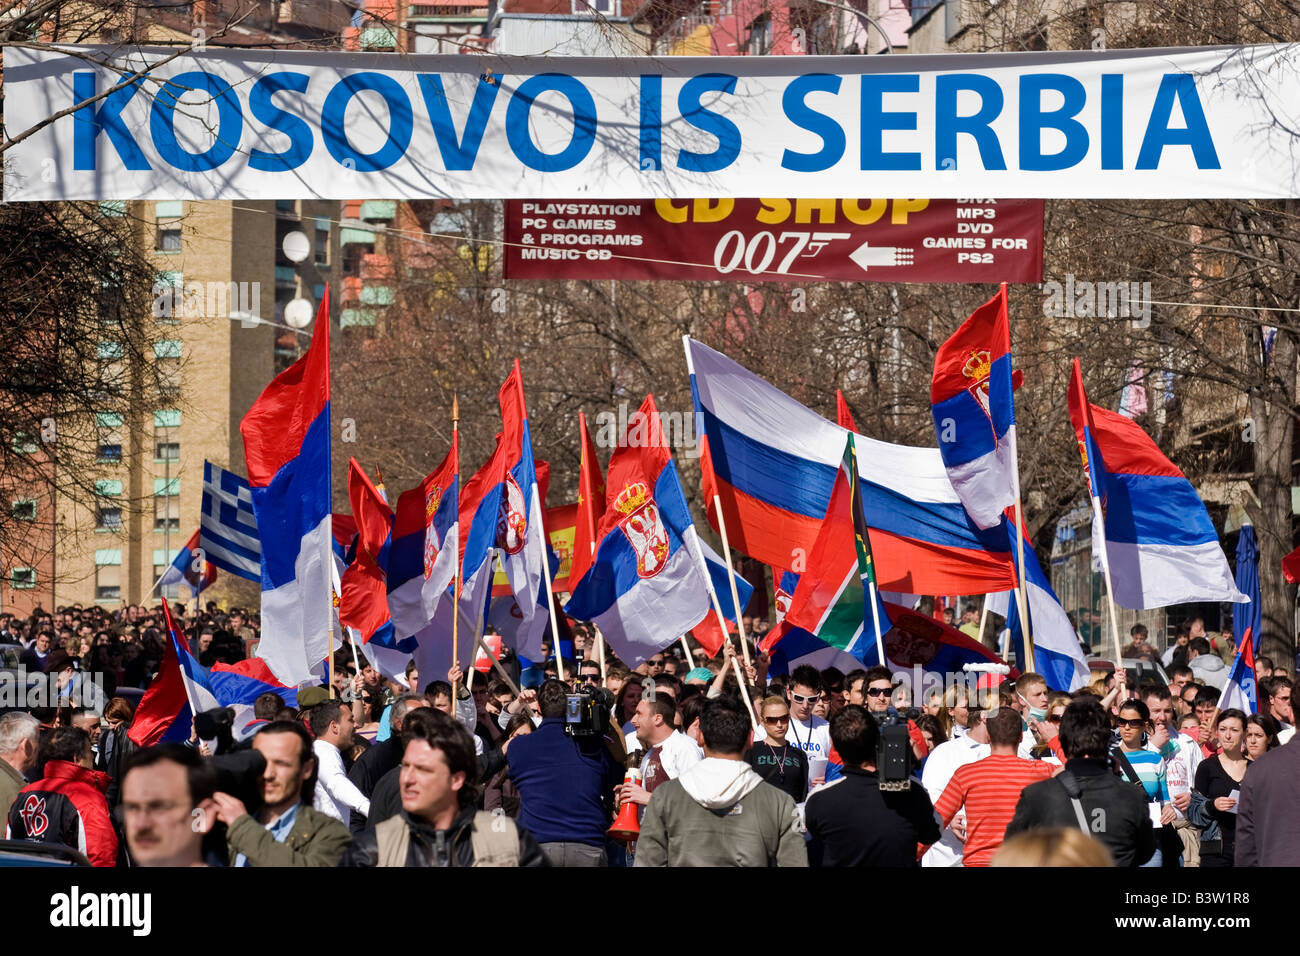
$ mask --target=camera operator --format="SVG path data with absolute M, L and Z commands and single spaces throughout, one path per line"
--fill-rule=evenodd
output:
M 213 795 L 219 820 L 228 826 L 227 841 L 233 866 L 336 866 L 351 842 L 351 834 L 342 823 L 311 806 L 312 791 L 316 782 L 317 764 L 310 735 L 297 722 L 277 721 L 266 725 L 252 740 L 252 747 L 265 759 L 265 769 L 258 782 L 258 793 L 262 804 L 255 817 L 250 814 L 242 800 L 228 793 L 218 792 Z
M 547 680 L 537 694 L 542 721 L 534 732 L 514 739 L 507 754 L 509 773 L 520 793 L 519 825 L 534 835 L 552 866 L 606 866 L 605 832 L 611 821 L 613 787 L 621 781 L 622 767 L 613 752 L 622 753 L 617 741 L 611 741 L 608 727 L 603 733 L 571 734 L 566 729 L 570 689 L 559 680 Z
M 924 759 L 928 751 L 924 736 L 914 721 L 909 719 L 890 704 L 893 689 L 892 676 L 887 667 L 875 666 L 867 670 L 863 683 L 865 690 L 866 708 L 877 723 L 878 727 L 884 727 L 902 723 L 906 724 L 914 756 L 917 761 Z

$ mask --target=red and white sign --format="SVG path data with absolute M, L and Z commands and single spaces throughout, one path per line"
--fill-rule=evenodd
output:
M 1043 200 L 972 199 L 942 200 L 912 199 L 765 199 L 506 201 L 505 276 L 512 279 L 633 279 L 767 281 L 866 281 L 914 283 L 1038 283 L 1042 281 Z

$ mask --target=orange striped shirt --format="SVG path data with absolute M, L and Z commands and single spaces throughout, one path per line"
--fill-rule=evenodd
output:
M 963 853 L 963 865 L 968 866 L 987 866 L 992 856 L 1001 845 L 1023 789 L 1029 785 L 1051 777 L 1051 767 L 1041 762 L 1012 755 L 991 755 L 959 767 L 935 805 L 943 826 L 947 827 L 960 808 L 965 807 L 967 833 Z

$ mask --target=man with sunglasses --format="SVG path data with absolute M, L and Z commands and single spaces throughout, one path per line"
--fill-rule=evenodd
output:
M 919 761 L 925 758 L 928 751 L 924 736 L 914 721 L 907 719 L 890 703 L 893 690 L 893 682 L 892 675 L 888 668 L 877 665 L 868 670 L 863 680 L 865 690 L 866 708 L 881 727 L 905 721 L 915 758 Z
M 828 721 L 813 714 L 813 707 L 820 698 L 822 689 L 821 675 L 817 669 L 808 665 L 801 665 L 794 670 L 790 677 L 789 723 L 784 733 L 785 741 L 803 751 L 808 760 L 809 785 L 815 787 L 825 783 L 827 767 L 832 747 Z M 780 729 L 763 727 L 765 736 L 776 740 L 781 739 Z

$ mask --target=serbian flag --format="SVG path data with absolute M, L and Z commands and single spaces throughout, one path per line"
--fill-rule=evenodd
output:
M 312 679 L 311 670 L 327 656 L 333 612 L 331 507 L 329 347 L 329 289 L 321 300 L 308 353 L 275 378 L 255 402 L 241 423 L 252 502 L 261 541 L 261 639 L 257 652 L 281 681 L 295 686 Z
M 1248 714 L 1258 713 L 1257 678 L 1252 642 L 1248 636 L 1240 642 L 1235 659 L 1227 677 L 1218 703 L 1219 711 L 1236 708 Z
M 596 452 L 596 447 L 587 428 L 584 414 L 579 411 L 579 424 L 581 455 L 579 474 L 579 493 L 574 538 L 573 555 L 569 578 L 574 584 L 583 577 L 594 559 L 596 540 L 596 530 L 605 510 L 605 481 Z
M 188 589 L 191 599 L 199 594 L 207 587 L 216 581 L 218 574 L 216 567 L 205 559 L 205 551 L 201 548 L 199 539 L 200 533 L 197 529 L 184 547 L 179 550 L 172 562 L 164 572 L 158 583 L 158 590 L 164 594 L 170 586 L 182 586 Z
M 531 621 L 541 603 L 539 597 L 545 590 L 544 564 L 548 559 L 543 513 L 542 491 L 538 483 L 523 388 L 520 364 L 516 358 L 511 374 L 500 390 L 499 399 L 504 438 L 508 441 L 500 499 L 500 513 L 497 523 L 496 545 L 506 578 L 526 621 Z M 524 649 L 516 647 L 517 651 L 528 656 Z
M 1116 603 L 1129 609 L 1147 609 L 1182 603 L 1224 601 L 1238 603 L 1250 600 L 1238 591 L 1212 521 L 1192 485 L 1135 421 L 1087 401 L 1080 364 L 1076 357 L 1067 401 L 1093 500 L 1095 537 L 1103 546 Z
M 813 550 L 843 456 L 847 430 L 825 419 L 723 355 L 687 337 L 685 345 L 700 436 L 702 480 L 710 521 L 717 527 L 713 498 L 719 496 L 732 547 L 766 564 L 789 567 L 794 554 Z M 986 593 L 1015 587 L 1016 576 L 1006 533 L 1002 528 L 976 528 L 951 484 L 938 450 L 901 446 L 861 437 L 857 441 L 863 503 L 881 589 L 905 593 Z
M 286 706 L 297 710 L 297 690 L 278 681 L 263 659 L 251 658 L 231 664 L 214 663 L 208 672 L 209 685 L 220 706 L 230 707 L 234 711 L 233 732 L 236 739 L 242 740 L 250 736 L 266 722 L 254 717 L 253 708 L 258 697 L 265 693 L 274 692 L 284 700 Z
M 403 640 L 422 630 L 434 617 L 454 578 L 458 549 L 458 434 L 454 434 L 451 448 L 441 463 L 417 486 L 399 495 L 390 531 L 390 542 L 385 569 L 389 607 L 396 637 Z
M 843 455 L 821 529 L 784 618 L 763 640 L 763 650 L 779 649 L 787 667 L 793 658 L 802 663 L 815 659 L 820 669 L 832 666 L 851 669 L 882 663 L 876 645 L 877 626 L 882 637 L 892 624 L 876 589 L 873 557 L 857 477 L 854 434 L 847 432 Z
M 161 665 L 136 708 L 127 736 L 137 747 L 144 748 L 163 742 L 183 742 L 190 738 L 193 714 L 221 706 L 209 682 L 208 671 L 197 662 L 178 633 L 167 602 L 164 598 L 162 602 L 168 637 Z
M 795 593 L 800 575 L 790 570 L 773 566 L 771 568 L 774 590 L 774 609 L 776 622 L 780 623 L 785 617 L 788 612 Z
M 633 668 L 695 626 L 710 608 L 709 580 L 698 549 L 698 539 L 652 394 L 645 399 L 610 459 L 607 481 L 607 508 L 597 531 L 598 544 L 595 562 L 576 586 L 565 609 L 572 617 L 594 622 L 619 658 Z
M 994 297 L 976 310 L 936 351 L 931 391 L 931 407 L 940 453 L 955 492 L 979 529 L 1000 526 L 1005 509 L 1017 500 L 1015 424 L 1006 283 Z

